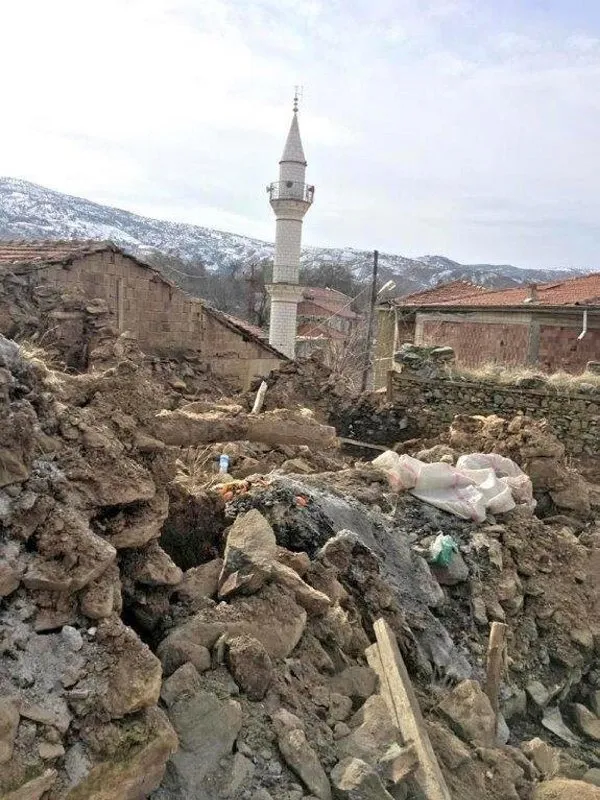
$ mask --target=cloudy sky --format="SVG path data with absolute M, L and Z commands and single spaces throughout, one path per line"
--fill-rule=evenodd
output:
M 25 178 L 56 189 L 146 214 L 271 239 L 274 231 L 264 185 L 277 177 L 277 164 L 289 124 L 294 84 L 305 86 L 300 122 L 309 165 L 307 179 L 317 185 L 316 202 L 305 222 L 305 243 L 372 248 L 409 255 L 438 252 L 463 261 L 511 262 L 524 266 L 600 266 L 600 2 L 591 0 L 135 0 L 2 0 L 0 12 L 0 69 L 4 112 L 0 132 L 0 174 Z

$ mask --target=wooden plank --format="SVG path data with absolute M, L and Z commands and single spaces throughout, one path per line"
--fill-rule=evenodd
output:
M 499 691 L 504 665 L 505 642 L 508 625 L 498 622 L 493 622 L 491 626 L 487 654 L 487 671 L 485 691 L 490 701 L 493 710 L 498 718 L 499 698 Z
M 429 738 L 421 711 L 408 673 L 397 644 L 394 633 L 384 619 L 378 619 L 374 625 L 379 657 L 370 654 L 372 668 L 379 674 L 383 697 L 388 705 L 392 717 L 399 730 L 404 743 L 414 745 L 419 761 L 419 766 L 415 777 L 427 800 L 452 800 Z
M 352 439 L 343 437 L 339 437 L 339 441 L 342 445 L 346 444 L 347 445 L 356 446 L 361 448 L 377 450 L 379 452 L 384 452 L 391 448 L 383 446 Z

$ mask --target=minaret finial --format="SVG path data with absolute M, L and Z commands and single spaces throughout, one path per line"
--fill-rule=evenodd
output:
M 293 111 L 295 114 L 298 112 L 299 102 L 302 97 L 303 90 L 303 86 L 295 85 L 295 91 L 293 103 Z

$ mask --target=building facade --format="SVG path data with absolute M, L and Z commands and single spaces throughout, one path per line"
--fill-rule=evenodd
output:
M 451 346 L 455 351 L 457 363 L 469 367 L 496 364 L 512 367 L 531 367 L 549 373 L 562 370 L 576 374 L 584 371 L 588 362 L 600 360 L 600 274 L 596 273 L 572 279 L 508 289 L 490 290 L 460 280 L 383 304 L 378 308 L 378 333 L 376 357 L 376 379 L 378 388 L 385 385 L 387 372 L 394 368 L 394 354 L 404 342 L 427 346 Z
M 15 323 L 11 314 L 12 286 L 28 287 L 37 298 L 43 298 L 45 288 L 60 288 L 63 295 L 105 302 L 118 330 L 135 334 L 141 350 L 149 354 L 174 356 L 188 352 L 197 354 L 212 372 L 234 380 L 242 387 L 248 386 L 254 378 L 263 376 L 287 360 L 285 356 L 269 344 L 255 328 L 211 307 L 201 300 L 190 296 L 167 280 L 154 268 L 107 242 L 46 242 L 16 241 L 0 243 L 0 282 L 2 290 L 0 301 L 0 332 L 12 336 Z M 60 320 L 68 313 L 50 308 L 46 312 Z
M 293 118 L 280 162 L 279 180 L 268 186 L 270 203 L 276 217 L 276 232 L 273 282 L 268 288 L 271 304 L 269 338 L 270 344 L 289 358 L 295 358 L 297 322 L 297 307 L 302 298 L 302 288 L 298 286 L 303 218 L 313 202 L 314 187 L 305 183 L 306 162 L 298 125 L 298 101 L 296 96 L 294 100 Z

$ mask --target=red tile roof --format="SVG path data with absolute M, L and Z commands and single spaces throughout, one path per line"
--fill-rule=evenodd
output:
M 485 290 L 480 287 L 474 287 L 471 293 L 465 291 L 461 294 L 450 288 L 454 284 L 438 287 L 440 294 L 426 292 L 399 299 L 396 304 L 403 306 L 436 307 L 513 307 L 517 308 L 532 307 L 548 307 L 581 305 L 592 306 L 600 306 L 600 272 L 561 281 L 555 281 L 537 285 L 533 292 L 531 287 L 526 285 L 508 289 Z M 450 291 L 445 295 L 444 288 Z
M 457 280 L 448 283 L 442 284 L 430 289 L 425 290 L 395 299 L 394 305 L 427 305 L 433 303 L 445 302 L 467 296 L 486 293 L 490 290 L 464 280 Z
M 116 246 L 109 242 L 81 240 L 42 240 L 38 241 L 28 240 L 9 240 L 0 242 L 0 267 L 11 267 L 25 265 L 63 263 L 78 257 L 108 250 L 117 251 Z

